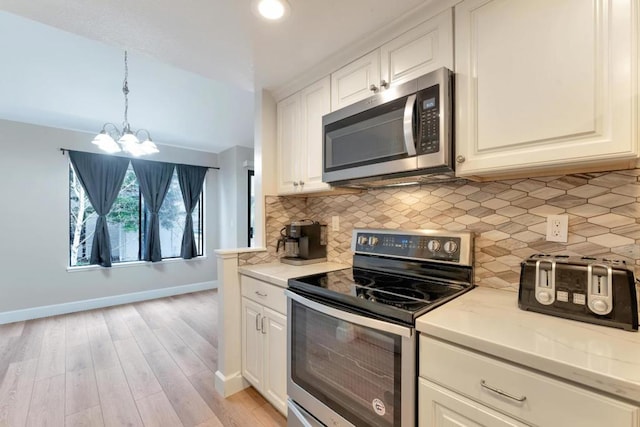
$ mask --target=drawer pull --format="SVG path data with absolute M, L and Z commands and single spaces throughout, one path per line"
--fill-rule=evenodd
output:
M 481 386 L 491 391 L 500 395 L 516 401 L 519 402 L 523 402 L 526 400 L 526 396 L 517 397 L 517 396 L 512 395 L 499 389 L 491 386 L 486 383 L 485 380 L 481 380 L 480 383 Z
M 263 293 L 259 291 L 255 291 L 255 294 L 261 297 L 265 297 L 268 295 L 265 293 Z

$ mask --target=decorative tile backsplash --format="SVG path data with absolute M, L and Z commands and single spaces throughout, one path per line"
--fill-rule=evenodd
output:
M 339 216 L 340 232 L 334 232 L 328 227 L 328 260 L 350 264 L 352 255 L 350 248 L 352 228 L 364 228 L 468 230 L 475 232 L 475 284 L 517 291 L 521 260 L 535 253 L 564 254 L 622 259 L 635 269 L 636 277 L 640 274 L 640 169 L 622 171 L 510 180 L 480 183 L 461 180 L 452 183 L 371 190 L 357 194 L 302 198 L 298 197 L 267 197 L 266 202 L 268 252 L 259 254 L 249 253 L 240 255 L 241 263 L 256 263 L 272 261 L 277 258 L 275 247 L 281 228 L 291 220 L 312 219 L 331 225 L 331 216 Z M 569 214 L 569 241 L 565 243 L 546 242 L 546 215 Z

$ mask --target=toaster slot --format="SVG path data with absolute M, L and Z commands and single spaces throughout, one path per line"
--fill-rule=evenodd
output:
M 600 315 L 605 315 L 610 313 L 613 307 L 612 294 L 612 268 L 608 265 L 594 263 L 588 265 L 587 269 L 588 273 L 588 285 L 587 300 L 589 309 L 594 313 Z
M 536 261 L 535 293 L 535 298 L 540 304 L 549 305 L 555 301 L 555 278 L 556 264 L 555 260 L 545 260 L 541 259 Z

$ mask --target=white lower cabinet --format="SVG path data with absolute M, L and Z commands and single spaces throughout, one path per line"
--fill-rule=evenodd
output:
M 286 310 L 286 299 L 283 288 L 245 276 L 241 276 L 242 301 L 242 373 L 244 378 L 250 383 L 277 409 L 286 416 L 287 410 L 286 376 L 287 374 L 286 335 L 287 319 L 285 314 Z
M 458 394 L 422 378 L 419 378 L 419 427 L 489 427 L 522 426 L 527 425 Z
M 498 359 L 426 336 L 421 334 L 419 347 L 420 355 L 419 376 L 419 427 L 444 426 L 531 426 L 640 427 L 640 408 L 622 401 L 548 376 Z

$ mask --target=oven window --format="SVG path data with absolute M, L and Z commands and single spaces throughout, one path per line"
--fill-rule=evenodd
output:
M 401 412 L 401 337 L 396 335 L 360 326 L 331 317 L 293 301 L 291 315 L 291 380 L 341 416 L 355 425 L 380 426 L 400 426 Z

